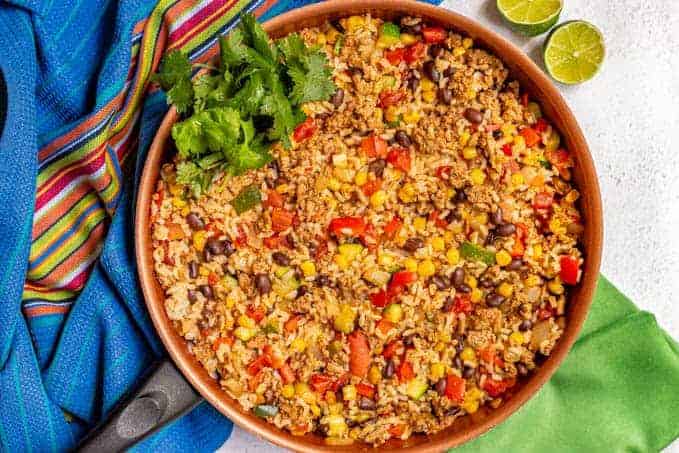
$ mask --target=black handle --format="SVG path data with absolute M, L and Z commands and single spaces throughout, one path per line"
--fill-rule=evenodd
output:
M 138 390 L 122 403 L 114 409 L 108 419 L 94 429 L 79 445 L 77 451 L 82 452 L 120 452 L 130 447 L 170 422 L 178 418 L 188 412 L 202 401 L 201 397 L 184 378 L 170 361 L 162 361 Z

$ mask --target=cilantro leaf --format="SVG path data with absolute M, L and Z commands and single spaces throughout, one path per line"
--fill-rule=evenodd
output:
M 277 43 L 278 48 L 285 58 L 286 62 L 290 62 L 296 59 L 299 59 L 305 52 L 305 45 L 300 35 L 296 33 L 293 33 L 279 40 Z
M 214 173 L 208 172 L 200 168 L 193 162 L 182 161 L 177 164 L 177 182 L 187 186 L 191 192 L 196 198 L 200 196 L 203 191 L 207 190 L 212 179 Z
M 242 88 L 229 100 L 228 105 L 234 108 L 239 108 L 242 113 L 247 116 L 258 113 L 261 102 L 266 92 L 261 74 L 255 71 L 249 79 L 247 79 Z
M 193 104 L 194 92 L 193 86 L 190 79 L 181 79 L 167 92 L 167 99 L 168 103 L 173 104 L 179 113 L 186 113 Z
M 237 67 L 247 61 L 247 51 L 248 47 L 244 41 L 244 34 L 240 28 L 236 28 L 226 37 L 219 37 L 220 47 L 220 57 L 222 70 L 226 70 Z
M 205 153 L 208 149 L 199 116 L 195 115 L 183 121 L 175 123 L 172 128 L 172 136 L 178 151 L 181 158 L 187 159 L 193 156 L 199 156 Z
M 331 77 L 331 70 L 329 69 L 326 56 L 320 52 L 313 52 L 303 58 L 301 64 L 289 66 L 288 73 L 293 83 L 293 87 L 290 96 L 293 104 L 298 105 L 308 102 L 328 99 L 334 93 L 336 89 Z
M 185 54 L 178 50 L 173 50 L 164 56 L 163 58 L 158 72 L 152 76 L 152 80 L 160 84 L 161 87 L 166 91 L 170 90 L 173 86 L 181 81 L 190 79 L 191 75 L 191 64 L 186 54 Z
M 241 23 L 240 25 L 248 42 L 254 49 L 257 52 L 272 63 L 276 62 L 278 59 L 277 48 L 269 43 L 269 37 L 261 25 L 257 21 L 253 14 L 246 14 L 241 17 Z

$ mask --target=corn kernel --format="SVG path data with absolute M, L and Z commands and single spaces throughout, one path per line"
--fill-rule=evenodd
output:
M 407 33 L 401 33 L 400 36 L 401 43 L 405 45 L 406 46 L 410 45 L 414 43 L 418 40 L 414 35 Z
M 425 102 L 433 102 L 436 98 L 436 93 L 433 91 L 423 91 L 422 93 L 422 97 Z
M 472 39 L 467 37 L 463 39 L 462 44 L 465 49 L 468 49 L 472 47 L 473 45 L 473 41 Z
M 447 343 L 449 343 L 452 339 L 450 332 L 446 331 L 444 331 L 439 334 L 439 338 L 442 342 Z
M 399 109 L 395 106 L 388 106 L 384 113 L 384 117 L 387 122 L 392 123 L 398 121 Z
M 433 91 L 437 88 L 435 84 L 430 80 L 427 78 L 422 78 L 420 82 L 421 87 L 423 92 L 424 91 Z
M 537 244 L 532 246 L 532 255 L 534 259 L 539 259 L 542 257 L 543 253 L 543 249 L 541 245 Z
M 203 265 L 202 264 L 199 268 L 199 275 L 206 277 L 210 274 L 210 269 L 207 267 Z
M 378 257 L 378 264 L 382 266 L 386 267 L 390 266 L 394 264 L 394 258 L 392 255 L 382 252 Z
M 400 200 L 406 203 L 409 203 L 414 201 L 417 193 L 415 188 L 412 184 L 408 183 L 403 186 L 398 192 L 398 196 Z
M 475 277 L 471 275 L 467 275 L 465 279 L 465 283 L 473 289 L 477 287 L 478 286 L 478 282 L 476 278 Z
M 307 342 L 302 338 L 301 337 L 297 337 L 291 342 L 290 347 L 291 349 L 297 352 L 304 352 L 307 346 Z
M 188 206 L 185 206 L 181 211 L 181 215 L 184 217 L 188 216 L 188 215 L 190 212 L 190 210 Z
M 319 33 L 317 36 L 316 41 L 318 45 L 322 46 L 326 44 L 327 40 L 326 35 L 323 33 Z
M 488 214 L 484 212 L 482 212 L 473 217 L 472 221 L 479 225 L 483 225 L 487 224 L 488 220 Z
M 337 179 L 333 177 L 328 180 L 328 188 L 333 191 L 338 191 L 341 187 L 341 182 Z
M 277 193 L 283 194 L 287 193 L 289 191 L 290 187 L 288 184 L 279 184 L 275 189 Z
M 469 132 L 465 130 L 460 136 L 459 141 L 460 145 L 464 147 L 466 146 L 469 141 L 471 136 Z
M 364 20 L 362 16 L 350 16 L 346 21 L 346 27 L 348 31 L 353 32 L 364 25 Z
M 368 175 L 366 171 L 360 171 L 358 172 L 357 172 L 355 177 L 354 180 L 357 186 L 362 186 L 366 184 Z
M 403 120 L 408 124 L 415 124 L 419 121 L 420 117 L 420 113 L 414 110 L 413 110 L 407 112 L 403 114 Z
M 464 47 L 457 47 L 453 49 L 453 54 L 455 57 L 459 57 L 465 54 L 466 50 Z
M 447 229 L 444 233 L 444 240 L 446 243 L 450 243 L 453 242 L 454 238 L 454 234 L 452 231 L 448 230 Z
M 506 123 L 501 126 L 501 130 L 504 137 L 510 138 L 514 136 L 516 133 L 516 126 L 513 126 L 515 125 L 508 123 Z
M 473 414 L 477 412 L 480 404 L 478 400 L 473 400 L 469 401 L 465 400 L 462 404 L 461 407 L 469 414 Z
M 227 295 L 226 302 L 226 307 L 230 309 L 234 307 L 236 303 L 236 299 L 234 297 L 228 296 Z
M 294 388 L 296 396 L 302 396 L 307 393 L 308 393 L 312 392 L 308 384 L 303 382 L 299 382 L 295 384 L 294 383 Z
M 539 276 L 532 274 L 527 277 L 525 281 L 525 285 L 528 287 L 535 287 L 539 285 L 541 281 Z
M 201 230 L 194 233 L 192 238 L 194 247 L 198 252 L 202 252 L 204 248 L 207 239 L 206 236 L 206 232 Z
M 290 384 L 284 384 L 281 389 L 281 393 L 283 397 L 289 399 L 293 397 L 295 393 L 294 385 Z
M 477 288 L 474 288 L 471 293 L 470 295 L 470 299 L 473 303 L 477 303 L 481 301 L 483 294 L 481 290 Z
M 517 346 L 522 344 L 525 343 L 525 339 L 524 335 L 520 332 L 517 331 L 510 334 L 509 339 L 510 344 Z
M 436 267 L 432 261 L 427 259 L 422 261 L 418 265 L 417 271 L 420 276 L 424 278 L 430 277 L 434 275 L 436 271 Z
M 425 230 L 427 221 L 426 218 L 422 217 L 416 217 L 413 221 L 413 227 L 416 231 L 421 232 Z
M 330 29 L 325 34 L 327 42 L 331 44 L 334 44 L 340 35 L 339 31 L 332 27 L 330 27 Z
M 381 190 L 379 190 L 373 194 L 370 198 L 370 202 L 373 208 L 378 208 L 384 205 L 387 199 L 387 195 L 385 191 Z
M 469 146 L 464 148 L 462 152 L 464 159 L 469 160 L 474 159 L 478 155 L 475 147 L 474 147 Z
M 470 362 L 474 362 L 476 360 L 476 356 L 475 351 L 471 348 L 469 347 L 465 347 L 460 354 L 460 358 L 464 361 Z
M 403 309 L 401 305 L 397 303 L 394 303 L 387 305 L 383 311 L 383 315 L 385 319 L 394 324 L 398 324 L 401 320 L 403 316 Z
M 459 262 L 460 256 L 459 250 L 456 248 L 450 248 L 446 254 L 446 257 L 450 265 L 455 265 Z
M 381 373 L 379 367 L 378 367 L 374 365 L 370 368 L 368 375 L 368 379 L 373 385 L 377 385 L 381 380 Z
M 374 111 L 374 119 L 378 122 L 384 121 L 383 120 L 384 113 L 383 109 L 379 108 L 376 108 Z
M 430 372 L 430 376 L 431 380 L 435 382 L 437 381 L 443 377 L 445 373 L 445 366 L 441 363 L 434 363 L 431 367 Z
M 416 272 L 418 267 L 418 265 L 417 261 L 413 258 L 406 258 L 404 261 L 404 268 L 410 272 Z
M 502 296 L 506 298 L 510 297 L 512 295 L 513 291 L 513 285 L 509 283 L 505 282 L 503 282 L 497 287 L 496 292 Z
M 439 236 L 432 238 L 430 242 L 433 250 L 439 252 L 444 250 L 445 246 L 445 242 L 443 238 Z
M 555 295 L 559 295 L 563 294 L 565 290 L 563 285 L 558 277 L 547 283 L 548 290 Z
M 312 404 L 309 406 L 312 413 L 315 417 L 319 417 L 321 415 L 321 411 L 318 405 L 316 404 Z
M 243 327 L 237 327 L 234 331 L 234 335 L 239 339 L 245 342 L 249 340 L 255 335 L 257 331 L 254 329 Z
M 314 262 L 309 260 L 302 263 L 301 262 L 300 268 L 302 272 L 305 277 L 311 277 L 316 275 L 316 266 Z
M 328 409 L 330 414 L 333 415 L 337 415 L 342 413 L 343 411 L 343 403 L 339 402 L 335 402 L 337 403 L 330 403 Z
M 436 352 L 442 352 L 446 347 L 446 345 L 442 342 L 437 342 L 434 348 Z
M 334 260 L 338 267 L 342 270 L 344 270 L 348 268 L 349 264 L 349 260 L 345 256 L 341 255 L 337 254 L 339 255 L 335 255 Z
M 512 258 L 511 256 L 505 249 L 498 251 L 495 256 L 497 264 L 503 267 L 508 265 L 512 262 Z
M 480 185 L 484 183 L 486 178 L 486 175 L 484 171 L 479 168 L 475 168 L 471 170 L 470 175 L 471 180 L 474 185 Z
M 351 385 L 345 385 L 342 389 L 343 396 L 344 400 L 351 401 L 355 400 L 357 396 L 357 391 L 355 386 L 350 384 Z
M 251 329 L 256 327 L 256 322 L 251 318 L 245 315 L 241 315 L 238 319 L 238 325 L 242 327 L 248 328 L 252 328 Z
M 552 218 L 549 223 L 549 230 L 556 234 L 562 234 L 566 232 L 566 228 L 562 225 L 562 223 L 559 219 L 555 218 Z
M 512 174 L 511 179 L 512 185 L 517 186 L 523 185 L 525 183 L 525 179 L 522 173 L 518 172 Z
M 333 166 L 343 168 L 347 167 L 347 158 L 346 154 L 343 153 L 333 154 L 332 158 Z
M 176 197 L 175 196 L 172 200 L 172 203 L 174 207 L 178 208 L 182 208 L 186 206 L 186 201 L 180 198 Z
M 512 149 L 514 153 L 521 153 L 526 150 L 526 145 L 524 137 L 520 135 L 514 136 Z
M 331 406 L 335 404 L 336 404 L 336 395 L 335 393 L 331 391 L 327 391 L 324 396 L 327 403 Z

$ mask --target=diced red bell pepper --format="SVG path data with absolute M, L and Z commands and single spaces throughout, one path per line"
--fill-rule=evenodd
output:
M 529 103 L 529 97 L 528 93 L 524 92 L 521 96 L 520 98 L 521 104 L 523 107 L 527 107 Z
M 361 143 L 361 150 L 365 156 L 372 158 L 385 158 L 387 154 L 387 142 L 383 139 L 377 135 L 374 134 L 364 138 Z
M 390 300 L 403 292 L 407 286 L 417 281 L 417 274 L 413 272 L 407 271 L 398 271 L 392 275 L 392 277 L 388 285 L 387 292 L 387 299 Z
M 238 234 L 235 239 L 235 245 L 239 248 L 245 247 L 247 244 L 247 235 L 240 224 L 237 228 Z
M 368 181 L 361 187 L 362 191 L 365 195 L 369 197 L 379 190 L 380 190 L 382 182 L 381 179 L 373 179 Z
M 352 374 L 347 372 L 342 375 L 334 381 L 331 387 L 331 390 L 335 392 L 339 390 L 350 381 L 351 375 Z
M 542 320 L 546 320 L 553 317 L 554 316 L 554 312 L 552 308 L 550 307 L 543 307 L 545 308 L 540 308 L 537 313 L 538 319 Z
M 333 383 L 333 379 L 326 375 L 322 374 L 313 374 L 310 378 L 309 384 L 314 391 L 318 393 L 323 394 L 329 389 L 330 389 Z
M 387 155 L 387 161 L 395 168 L 403 171 L 407 173 L 411 167 L 411 160 L 410 153 L 407 149 L 403 148 L 392 148 Z
M 284 384 L 287 384 L 292 383 L 296 381 L 296 377 L 294 372 L 290 366 L 286 363 L 284 363 L 282 367 L 278 369 L 278 371 Z
M 568 151 L 564 149 L 558 149 L 558 150 L 546 153 L 546 157 L 550 163 L 558 167 L 562 167 L 566 165 L 570 159 L 570 155 Z
M 549 127 L 549 123 L 543 118 L 539 118 L 536 123 L 533 127 L 534 130 L 539 133 L 545 132 L 548 128 Z
M 370 363 L 370 358 L 371 352 L 369 342 L 367 337 L 363 332 L 356 330 L 347 336 L 350 351 L 349 364 L 349 368 L 352 374 L 359 377 L 366 377 Z
M 247 372 L 252 376 L 256 375 L 265 367 L 271 366 L 271 360 L 267 355 L 263 354 L 255 358 L 247 367 Z
M 541 139 L 540 135 L 533 129 L 529 127 L 524 127 L 519 131 L 520 135 L 524 138 L 525 142 L 528 147 L 533 147 L 539 143 L 540 143 Z
M 269 190 L 267 193 L 267 197 L 263 204 L 265 207 L 278 208 L 283 207 L 284 203 L 284 198 L 281 194 L 274 190 Z
M 303 319 L 303 315 L 295 315 L 291 317 L 284 323 L 284 331 L 288 333 L 292 333 L 292 332 L 296 331 L 300 321 Z
M 404 358 L 396 369 L 396 373 L 400 381 L 406 382 L 412 380 L 415 376 L 412 366 L 408 361 Z
M 270 366 L 274 368 L 274 369 L 278 369 L 282 367 L 285 363 L 282 357 L 274 353 L 272 346 L 267 344 L 263 348 L 263 354 L 268 357 L 271 364 Z
M 393 437 L 398 438 L 402 436 L 405 430 L 405 424 L 396 424 L 398 425 L 393 425 L 388 429 L 388 433 Z
M 422 33 L 424 41 L 429 44 L 438 44 L 444 41 L 447 37 L 447 33 L 445 29 L 441 27 L 425 27 L 422 29 Z
M 313 255 L 314 259 L 318 260 L 327 254 L 328 248 L 327 238 L 323 237 L 324 236 L 317 235 L 315 239 L 316 245 Z
M 212 285 L 216 285 L 218 283 L 219 279 L 218 275 L 216 273 L 212 272 L 211 271 L 208 275 L 208 284 Z
M 450 174 L 452 170 L 452 166 L 440 166 L 436 169 L 435 173 L 437 177 L 444 180 L 448 180 L 450 178 Z
M 293 139 L 298 142 L 301 142 L 313 136 L 316 131 L 317 127 L 312 117 L 307 117 L 305 121 L 299 124 L 295 129 L 293 133 Z
M 426 46 L 423 42 L 417 41 L 411 45 L 406 48 L 404 56 L 405 61 L 410 65 L 416 62 L 424 57 L 426 52 Z
M 379 244 L 379 239 L 376 232 L 374 226 L 369 223 L 366 226 L 365 230 L 359 237 L 362 244 L 371 251 L 375 250 Z
M 357 393 L 368 398 L 373 399 L 375 394 L 375 389 L 372 385 L 364 383 L 357 383 L 356 386 Z
M 370 294 L 369 297 L 371 301 L 372 304 L 376 307 L 380 308 L 385 307 L 388 301 L 386 291 L 382 289 L 375 293 Z
M 246 311 L 246 315 L 254 320 L 258 323 L 264 318 L 266 314 L 266 310 L 262 307 L 256 307 L 252 305 L 251 305 L 247 307 Z
M 280 235 L 279 233 L 275 233 L 269 237 L 263 238 L 263 242 L 266 247 L 270 249 L 275 249 L 285 247 L 289 248 L 290 244 L 287 235 Z
M 478 356 L 484 361 L 490 363 L 494 362 L 495 355 L 495 351 L 494 347 L 491 345 L 487 347 L 482 349 L 478 352 Z
M 365 220 L 361 217 L 352 217 L 349 216 L 345 217 L 334 218 L 330 223 L 329 228 L 330 233 L 336 236 L 344 235 L 349 236 L 359 236 L 365 232 L 367 226 Z
M 451 400 L 459 404 L 463 402 L 466 384 L 465 380 L 453 374 L 449 374 L 446 378 L 445 396 Z
M 231 346 L 235 341 L 235 337 L 229 335 L 225 337 L 220 337 L 216 339 L 212 346 L 213 350 L 216 351 L 218 350 L 221 344 L 225 344 Z
M 405 98 L 406 94 L 403 90 L 396 91 L 390 90 L 383 90 L 379 95 L 378 106 L 382 108 L 386 108 L 397 104 Z
M 384 54 L 386 58 L 392 65 L 396 66 L 400 64 L 405 59 L 405 55 L 406 49 L 404 48 L 398 48 L 391 50 L 384 50 Z
M 293 225 L 295 214 L 282 208 L 274 208 L 271 214 L 272 230 L 276 232 L 280 232 L 285 230 L 289 228 Z
M 440 214 L 438 210 L 434 210 L 430 212 L 429 216 L 429 220 L 433 222 L 438 228 L 446 228 L 448 225 L 448 221 L 447 221 L 443 218 L 440 217 Z
M 509 389 L 515 385 L 515 379 L 494 380 L 489 378 L 490 379 L 486 379 L 482 387 L 488 394 L 490 396 L 494 398 L 499 397 Z
M 503 153 L 507 156 L 511 157 L 513 154 L 512 144 L 507 143 L 503 145 L 501 149 Z
M 391 322 L 384 318 L 383 318 L 376 324 L 376 328 L 383 334 L 386 335 L 393 327 L 394 329 L 394 323 Z
M 532 205 L 534 209 L 548 209 L 552 207 L 553 201 L 553 196 L 546 192 L 540 192 L 535 195 Z
M 387 359 L 391 358 L 398 354 L 402 351 L 403 347 L 403 342 L 400 340 L 393 340 L 387 344 L 387 345 L 383 350 L 382 355 Z
M 395 216 L 388 224 L 384 226 L 383 230 L 385 235 L 388 239 L 393 239 L 401 228 L 403 223 L 402 223 L 401 219 Z
M 528 230 L 525 224 L 521 223 L 517 223 L 516 226 L 517 230 L 514 236 L 514 243 L 513 247 L 511 251 L 511 256 L 514 258 L 522 257 L 525 252 L 525 239 L 528 233 Z
M 453 309 L 454 313 L 464 313 L 466 314 L 472 312 L 472 305 L 471 300 L 468 294 L 459 293 L 455 295 Z
M 568 255 L 564 255 L 560 257 L 560 277 L 563 282 L 567 284 L 573 285 L 577 284 L 579 275 L 579 260 L 572 256 Z

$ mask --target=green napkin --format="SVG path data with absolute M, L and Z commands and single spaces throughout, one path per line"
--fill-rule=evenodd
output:
M 603 277 L 601 277 L 590 313 L 578 340 L 559 370 L 537 395 L 506 421 L 479 438 L 451 451 L 455 453 L 478 452 L 528 453 L 587 452 L 658 452 L 679 436 L 679 345 L 658 326 L 653 315 L 640 310 Z

